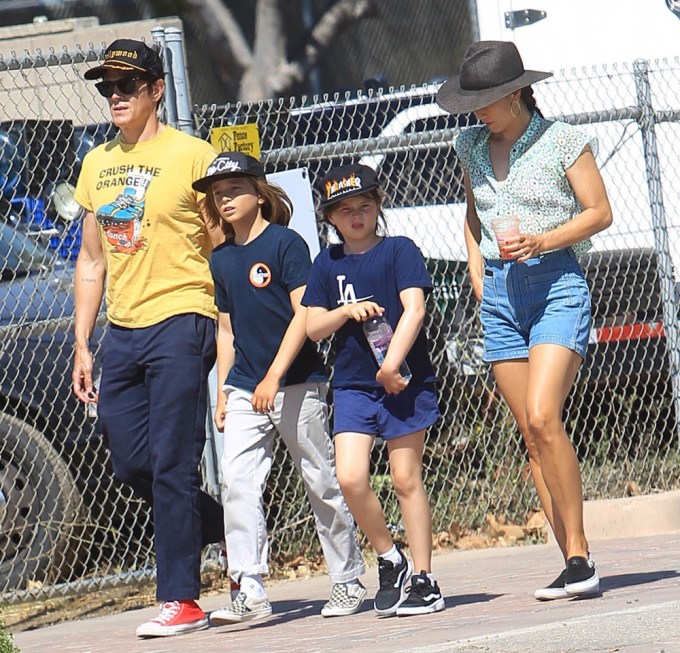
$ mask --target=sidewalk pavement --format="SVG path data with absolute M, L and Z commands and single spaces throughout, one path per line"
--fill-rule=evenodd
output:
M 214 627 L 200 632 L 175 637 L 139 640 L 135 636 L 135 627 L 158 613 L 154 607 L 116 615 L 60 624 L 33 631 L 15 633 L 14 640 L 23 653 L 171 653 L 227 653 L 232 650 L 241 653 L 329 653 L 340 651 L 371 653 L 405 652 L 412 653 L 606 653 L 680 653 L 680 533 L 591 542 L 601 580 L 602 595 L 588 600 L 567 600 L 541 603 L 533 599 L 533 589 L 552 581 L 561 569 L 562 561 L 555 545 L 544 545 L 452 552 L 434 557 L 433 569 L 446 599 L 447 610 L 433 615 L 380 619 L 372 612 L 372 602 L 367 601 L 360 613 L 349 617 L 325 619 L 318 613 L 331 592 L 327 576 L 274 584 L 267 590 L 275 611 L 271 619 L 233 626 Z M 200 604 L 207 611 L 220 607 L 229 598 L 216 596 L 203 599 Z M 372 598 L 376 588 L 377 569 L 370 569 L 363 580 Z

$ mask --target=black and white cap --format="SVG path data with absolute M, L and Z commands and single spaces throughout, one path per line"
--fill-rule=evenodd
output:
M 210 185 L 212 183 L 224 178 L 238 176 L 248 176 L 265 179 L 265 173 L 261 163 L 253 157 L 242 152 L 234 151 L 221 153 L 217 157 L 208 167 L 205 176 L 193 182 L 192 186 L 194 190 L 205 193 Z
M 370 191 L 379 187 L 376 172 L 368 166 L 359 164 L 350 164 L 332 168 L 320 181 L 321 200 L 320 205 L 322 209 L 349 197 Z

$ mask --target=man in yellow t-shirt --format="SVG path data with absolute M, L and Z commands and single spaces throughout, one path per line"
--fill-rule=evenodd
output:
M 136 629 L 139 637 L 167 636 L 208 627 L 208 620 L 199 606 L 201 547 L 223 539 L 222 506 L 200 490 L 199 464 L 204 444 L 207 403 L 207 377 L 216 357 L 214 292 L 208 262 L 213 245 L 220 237 L 208 229 L 199 212 L 198 196 L 191 183 L 202 176 L 217 154 L 209 144 L 161 123 L 156 112 L 164 91 L 163 66 L 157 53 L 140 41 L 118 39 L 107 48 L 103 64 L 86 72 L 85 79 L 102 79 L 95 87 L 108 101 L 113 123 L 120 129 L 117 137 L 86 155 L 74 197 L 85 209 L 82 243 L 75 272 L 75 355 L 73 377 L 74 394 L 85 403 L 97 402 L 100 421 L 109 444 L 115 474 L 151 504 L 154 517 L 158 599 L 162 602 L 160 615 Z M 101 388 L 95 389 L 92 378 L 93 360 L 89 344 L 105 288 L 109 327 L 103 342 Z

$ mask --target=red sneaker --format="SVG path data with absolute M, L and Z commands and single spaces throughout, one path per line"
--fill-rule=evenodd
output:
M 192 600 L 164 602 L 158 616 L 139 626 L 136 630 L 136 635 L 142 638 L 171 636 L 208 628 L 208 620 L 202 609 Z

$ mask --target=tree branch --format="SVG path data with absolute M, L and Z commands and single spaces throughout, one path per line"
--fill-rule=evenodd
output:
M 190 4 L 194 9 L 206 31 L 207 35 L 211 42 L 229 50 L 230 57 L 238 69 L 235 73 L 236 78 L 251 66 L 253 61 L 253 55 L 250 47 L 232 13 L 221 0 L 190 0 Z
M 256 15 L 255 43 L 253 48 L 254 56 L 254 61 L 242 77 L 240 92 L 240 100 L 245 101 L 256 101 L 270 96 L 270 89 L 272 85 L 270 79 L 272 72 L 277 70 L 286 63 L 286 42 L 280 7 L 281 0 L 257 0 Z
M 377 3 L 373 0 L 338 0 L 322 17 L 312 31 L 313 42 L 317 44 L 319 50 L 325 49 L 341 31 L 349 25 L 366 18 L 375 17 L 379 15 Z
M 321 18 L 312 31 L 309 42 L 305 46 L 303 55 L 299 61 L 283 63 L 272 78 L 272 89 L 280 95 L 294 84 L 302 82 L 306 77 L 310 70 L 318 61 L 322 52 L 327 48 L 342 30 L 361 20 L 379 15 L 378 7 L 375 0 L 338 0 Z

